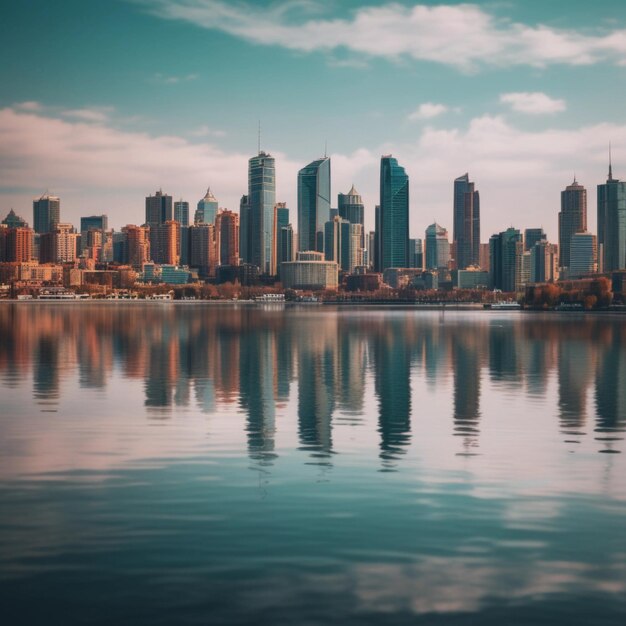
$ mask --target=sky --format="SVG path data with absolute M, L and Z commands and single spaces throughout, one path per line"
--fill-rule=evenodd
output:
M 297 228 L 297 170 L 327 152 L 331 158 L 333 198 L 355 185 L 366 203 L 366 228 L 373 228 L 374 205 L 378 203 L 380 155 L 393 154 L 410 176 L 410 235 L 419 238 L 434 220 L 452 231 L 453 178 L 468 172 L 481 194 L 482 240 L 505 228 L 545 227 L 550 239 L 556 242 L 560 192 L 575 178 L 589 190 L 589 229 L 596 230 L 596 185 L 606 180 L 611 141 L 614 177 L 626 178 L 626 21 L 623 0 L 451 2 L 320 0 L 24 0 L 3 5 L 0 23 L 0 163 L 0 218 L 12 208 L 32 224 L 32 199 L 47 191 L 61 197 L 61 218 L 78 225 L 80 216 L 107 212 L 111 227 L 144 222 L 144 197 L 160 189 L 195 206 L 209 185 L 223 208 L 238 209 L 240 197 L 247 192 L 247 160 L 256 153 L 260 120 L 262 148 L 276 157 L 278 201 L 286 201 Z

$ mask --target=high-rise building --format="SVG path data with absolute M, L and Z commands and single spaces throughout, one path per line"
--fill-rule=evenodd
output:
M 162 248 L 163 241 L 157 241 L 157 234 L 161 225 L 173 219 L 172 204 L 172 196 L 163 193 L 162 190 L 158 190 L 154 196 L 151 195 L 145 198 L 145 224 L 150 227 L 150 250 L 154 261 L 161 262 L 156 260 L 155 255 L 161 259 L 160 255 Z
M 380 270 L 383 271 L 388 268 L 406 268 L 408 264 L 409 218 L 409 179 L 404 168 L 399 165 L 396 159 L 389 155 L 381 157 L 380 176 L 379 246 L 380 250 Z
M 151 241 L 154 241 L 154 248 L 151 248 L 152 254 L 152 259 L 155 263 L 162 264 L 173 265 L 177 266 L 180 262 L 180 224 L 174 220 L 168 220 L 151 229 Z
M 217 257 L 215 243 L 215 228 L 214 224 L 200 223 L 190 227 L 190 266 L 198 269 L 201 276 L 206 277 L 214 274 L 217 261 Z
M 375 264 L 376 246 L 377 240 L 376 235 L 376 231 L 370 231 L 367 236 L 367 249 L 370 269 L 375 269 Z
M 559 278 L 558 269 L 558 246 L 550 243 L 544 238 L 536 241 L 530 252 L 531 256 L 531 261 L 530 282 L 534 283 L 555 282 Z
M 523 237 L 519 230 L 510 228 L 500 233 L 493 235 L 490 239 L 490 281 L 493 288 L 508 292 L 516 292 L 521 288 L 523 280 Z
M 183 227 L 189 226 L 189 202 L 181 200 L 174 202 L 174 220 L 178 222 Z
M 150 247 L 150 227 L 133 225 L 128 225 L 122 228 L 122 233 L 124 234 L 123 251 L 123 261 L 129 264 L 137 271 L 142 271 L 143 265 L 149 261 L 151 256 Z
M 80 242 L 80 251 L 82 252 L 87 245 L 87 233 L 90 229 L 97 230 L 103 233 L 108 229 L 108 215 L 101 215 L 85 216 L 80 218 L 80 233 L 81 237 Z
M 447 268 L 450 260 L 450 244 L 448 238 L 448 231 L 437 223 L 433 223 L 432 225 L 428 226 L 425 232 L 426 257 L 425 264 L 427 270 L 433 270 Z
M 26 227 L 7 228 L 4 256 L 7 262 L 28 262 L 32 260 L 33 256 L 33 243 L 34 231 Z
M 347 194 L 338 193 L 338 213 L 340 217 L 354 224 L 362 224 L 363 240 L 360 244 L 361 248 L 365 248 L 364 212 L 364 205 L 361 196 L 353 185 Z
M 72 224 L 68 223 L 58 223 L 52 232 L 53 238 L 53 262 L 59 263 L 72 262 L 77 258 L 77 244 L 78 236 Z
M 561 192 L 561 210 L 559 214 L 559 266 L 565 271 L 570 265 L 570 242 L 572 237 L 575 233 L 587 230 L 587 190 L 574 179 L 573 183 Z
M 40 198 L 33 200 L 33 225 L 36 233 L 44 233 L 52 231 L 55 225 L 60 222 L 60 198 L 47 194 L 43 194 Z
M 580 278 L 597 272 L 597 240 L 596 236 L 588 232 L 579 232 L 572 235 L 570 242 L 570 263 L 568 271 L 567 278 Z
M 276 186 L 275 159 L 269 154 L 261 150 L 258 155 L 249 159 L 248 178 L 248 192 L 249 214 L 248 224 L 249 248 L 249 262 L 258 267 L 263 274 L 270 274 L 273 248 L 274 220 L 274 207 L 276 203 Z
M 281 245 L 280 236 L 282 228 L 287 227 L 290 223 L 290 213 L 285 203 L 277 203 L 274 208 L 274 222 L 273 248 L 271 268 L 271 274 L 276 276 L 279 272 L 279 262 L 280 253 L 279 249 Z
M 232 211 L 222 209 L 217 215 L 215 225 L 216 252 L 217 262 L 220 265 L 227 265 L 234 266 L 239 265 L 240 254 L 239 249 L 239 216 Z
M 524 232 L 524 251 L 531 251 L 534 247 L 537 242 L 547 239 L 543 228 L 527 228 Z
M 475 188 L 475 184 L 469 181 L 469 177 L 467 173 L 455 179 L 454 184 L 454 210 L 453 241 L 456 245 L 455 250 L 456 265 L 458 269 L 464 269 L 471 266 L 479 266 L 480 246 L 480 202 L 479 193 Z
M 299 251 L 323 251 L 324 241 L 323 243 L 325 224 L 330 220 L 330 205 L 331 179 L 330 158 L 324 157 L 312 162 L 298 172 L 298 218 L 299 240 L 298 245 Z
M 423 243 L 421 239 L 417 238 L 410 238 L 409 241 L 409 267 L 412 268 L 423 269 Z
M 294 232 L 291 224 L 286 225 L 281 228 L 278 234 L 277 259 L 277 273 L 280 278 L 281 269 L 281 264 L 285 262 L 291 262 L 294 258 Z
M 597 185 L 597 199 L 598 247 L 600 272 L 611 272 L 626 269 L 626 182 L 613 178 L 612 171 L 612 163 L 609 161 L 609 174 L 606 184 Z
M 243 263 L 249 263 L 251 258 L 250 245 L 250 208 L 247 195 L 243 195 L 240 201 L 239 213 L 240 217 L 240 241 L 239 239 L 240 256 Z
M 9 228 L 17 228 L 19 227 L 24 228 L 28 228 L 28 224 L 22 217 L 17 215 L 13 209 L 10 210 L 6 217 L 2 220 L 1 224 L 5 225 Z
M 197 204 L 197 208 L 194 217 L 194 224 L 214 224 L 218 210 L 218 203 L 209 186 L 205 195 Z
M 480 250 L 479 257 L 479 264 L 480 268 L 488 272 L 489 272 L 490 268 L 490 248 L 489 243 L 481 243 L 479 250 Z
M 153 196 L 151 195 L 145 198 L 145 223 L 151 227 L 157 226 L 167 221 L 171 221 L 173 217 L 172 210 L 172 197 L 159 190 Z

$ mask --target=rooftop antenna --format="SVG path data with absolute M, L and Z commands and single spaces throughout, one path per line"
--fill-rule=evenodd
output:
M 611 181 L 613 180 L 612 171 L 612 161 L 611 146 L 611 142 L 609 142 L 609 167 L 608 180 Z
M 259 118 L 258 125 L 258 152 L 260 155 L 261 149 L 261 122 Z
M 324 158 L 327 158 L 327 140 L 325 140 L 325 147 L 324 154 Z

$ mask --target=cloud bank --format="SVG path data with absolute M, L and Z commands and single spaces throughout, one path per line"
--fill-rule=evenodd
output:
M 564 111 L 567 109 L 565 100 L 552 98 L 546 94 L 541 92 L 513 92 L 500 95 L 500 102 L 511 106 L 512 110 L 522 113 L 533 115 L 550 114 Z
M 599 29 L 593 32 L 554 28 L 543 24 L 531 25 L 501 19 L 475 4 L 404 6 L 396 2 L 376 7 L 363 7 L 353 12 L 349 19 L 319 18 L 325 6 L 317 0 L 293 0 L 261 7 L 252 2 L 216 0 L 130 0 L 154 15 L 164 19 L 189 22 L 199 27 L 221 31 L 258 45 L 273 45 L 304 52 L 329 51 L 339 48 L 370 57 L 402 58 L 439 63 L 465 71 L 473 71 L 483 66 L 529 66 L 542 67 L 553 64 L 586 65 L 603 62 L 626 66 L 626 29 Z

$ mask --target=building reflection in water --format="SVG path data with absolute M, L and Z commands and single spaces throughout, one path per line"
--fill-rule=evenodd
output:
M 383 469 L 392 469 L 405 455 L 418 434 L 412 431 L 422 422 L 419 403 L 412 395 L 412 382 L 447 389 L 447 380 L 453 380 L 450 402 L 453 434 L 461 439 L 465 455 L 480 448 L 481 393 L 502 393 L 542 398 L 551 392 L 551 380 L 556 379 L 555 417 L 568 445 L 585 437 L 593 423 L 599 452 L 619 452 L 626 424 L 626 320 L 622 317 L 508 316 L 477 313 L 465 317 L 361 308 L 332 310 L 326 307 L 273 309 L 231 306 L 120 304 L 3 304 L 0 308 L 0 381 L 6 389 L 32 383 L 32 395 L 39 404 L 58 405 L 66 380 L 76 379 L 81 387 L 115 393 L 110 380 L 115 376 L 142 383 L 146 416 L 166 419 L 183 410 L 212 414 L 222 411 L 244 413 L 248 455 L 260 466 L 270 466 L 276 458 L 279 424 L 289 424 L 307 461 L 329 467 L 334 454 L 340 453 L 334 436 L 339 428 L 357 428 L 359 439 L 375 435 Z M 365 401 L 374 393 L 377 410 Z

